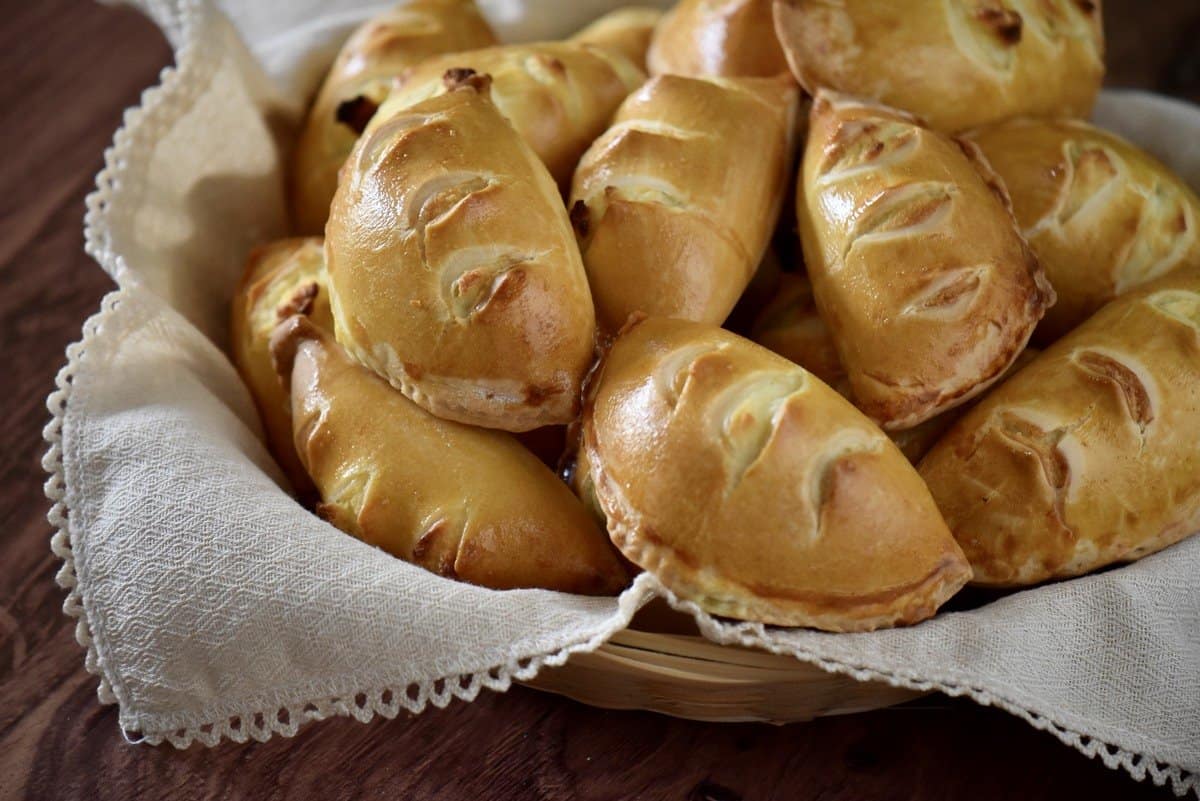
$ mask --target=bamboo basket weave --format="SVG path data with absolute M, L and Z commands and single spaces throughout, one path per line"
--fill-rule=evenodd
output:
M 642 709 L 694 720 L 734 722 L 756 721 L 781 724 L 886 707 L 919 697 L 920 693 L 830 673 L 790 657 L 740 647 L 719 645 L 702 637 L 689 617 L 674 612 L 662 602 L 654 602 L 641 611 L 628 629 L 618 633 L 594 652 L 574 654 L 564 666 L 544 669 L 528 685 L 598 707 L 614 709 Z

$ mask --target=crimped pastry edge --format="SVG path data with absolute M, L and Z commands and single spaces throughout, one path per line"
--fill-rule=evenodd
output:
M 532 406 L 513 393 L 511 387 L 502 388 L 497 382 L 476 382 L 430 375 L 421 380 L 416 379 L 397 357 L 384 364 L 345 332 L 345 328 L 336 324 L 339 312 L 336 302 L 333 307 L 339 342 L 354 359 L 378 375 L 413 402 L 434 416 L 459 423 L 519 433 L 550 425 L 569 423 L 573 419 L 578 408 L 575 392 L 562 392 L 557 398 L 540 406 Z M 455 387 L 475 390 L 474 392 L 454 391 Z M 437 387 L 446 387 L 446 392 L 439 392 Z
M 656 577 L 663 585 L 680 598 L 694 603 L 709 614 L 778 626 L 809 627 L 834 632 L 860 632 L 898 625 L 913 624 L 933 616 L 937 609 L 968 582 L 971 572 L 954 571 L 954 560 L 943 561 L 928 575 L 898 592 L 890 602 L 872 601 L 860 603 L 849 597 L 836 609 L 831 595 L 827 604 L 818 599 L 810 602 L 748 595 L 743 599 L 736 598 L 736 583 L 718 576 L 723 588 L 734 590 L 727 597 L 720 597 L 704 590 L 696 579 L 697 571 L 682 566 L 678 549 L 650 542 L 646 536 L 642 517 L 623 494 L 617 482 L 606 472 L 596 446 L 594 428 L 590 418 L 585 418 L 582 427 L 582 443 L 590 463 L 595 495 L 606 516 L 609 537 L 624 556 Z M 891 609 L 899 598 L 906 602 L 897 610 Z

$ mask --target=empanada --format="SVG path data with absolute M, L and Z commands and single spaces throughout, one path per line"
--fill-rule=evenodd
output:
M 431 416 L 349 357 L 329 336 L 303 317 L 294 316 L 278 327 L 270 343 L 276 366 L 290 386 L 296 449 L 322 495 L 317 514 L 353 536 L 441 575 L 497 589 L 533 587 L 588 594 L 615 594 L 628 578 L 614 551 L 585 509 L 558 478 L 510 435 L 466 426 Z
M 603 47 L 621 52 L 633 63 L 644 70 L 647 50 L 656 26 L 664 14 L 658 8 L 635 6 L 619 8 L 600 17 L 572 36 L 571 41 Z
M 428 411 L 459 422 L 516 431 L 570 421 L 577 413 L 581 381 L 593 358 L 594 314 L 585 274 L 562 200 L 548 173 L 527 144 L 488 99 L 486 76 L 452 72 L 447 78 L 451 91 L 374 121 L 353 152 L 343 172 L 327 228 L 326 250 L 337 339 L 355 356 Z
M 651 41 L 647 62 L 651 75 L 674 74 L 693 76 L 768 77 L 788 72 L 788 65 L 775 33 L 770 0 L 679 0 L 661 21 Z
M 564 194 L 581 155 L 596 137 L 602 133 L 620 102 L 646 79 L 644 73 L 618 50 L 573 42 L 548 42 L 494 47 L 432 58 L 405 74 L 376 117 L 381 120 L 400 115 L 406 108 L 445 92 L 444 76 L 451 71 L 471 70 L 492 76 L 491 98 L 500 111 L 540 157 Z
M 794 75 L 811 95 L 824 88 L 870 98 L 918 114 L 937 130 L 952 132 L 1020 115 L 1088 117 L 1104 74 L 1100 0 L 774 0 L 776 31 Z
M 1113 301 L 982 400 L 924 457 L 919 470 L 973 567 L 977 584 L 1014 586 L 1079 575 L 1115 562 L 1133 560 L 1164 548 L 1200 529 L 1200 262 L 1191 269 L 1158 280 Z
M 388 93 L 392 80 L 406 69 L 435 54 L 488 47 L 496 42 L 493 34 L 472 0 L 410 0 L 386 11 L 360 26 L 343 46 L 315 98 L 293 151 L 290 172 L 290 199 L 294 229 L 303 234 L 322 234 L 336 187 L 338 171 L 366 125 Z
M 777 219 L 791 160 L 792 123 L 797 97 L 795 85 L 787 78 L 703 79 L 666 75 L 651 79 L 621 105 L 609 130 L 587 150 L 574 176 L 570 208 L 593 295 L 599 327 L 612 333 L 635 311 L 720 324 L 730 312 L 762 258 Z
M 293 447 L 290 401 L 271 363 L 269 344 L 271 332 L 284 319 L 296 313 L 306 314 L 318 326 L 331 331 L 333 327 L 321 238 L 294 238 L 280 241 L 255 249 L 250 256 L 232 302 L 231 315 L 231 351 L 233 360 L 252 395 L 262 421 L 268 447 L 297 492 L 306 493 L 313 487 Z
M 607 518 L 610 537 L 626 557 L 657 576 L 673 592 L 714 614 L 781 625 L 803 625 L 838 631 L 865 630 L 926 619 L 969 578 L 970 570 L 915 470 L 887 437 L 847 401 L 806 371 L 769 351 L 722 329 L 686 321 L 650 318 L 627 327 L 615 341 L 592 380 L 582 419 L 582 439 L 599 503 Z
M 1018 222 L 1044 268 L 1058 299 L 1034 333 L 1038 341 L 1051 342 L 1077 325 L 1114 297 L 1190 263 L 1200 263 L 1200 198 L 1156 159 L 1118 136 L 1077 120 L 1020 119 L 975 130 L 965 137 L 976 143 L 1007 186 Z
M 1054 296 L 1034 255 L 1020 235 L 1002 186 L 973 147 L 930 130 L 903 112 L 835 93 L 820 91 L 814 100 L 797 204 L 802 243 L 816 303 L 831 332 L 859 408 L 890 431 L 909 428 L 971 398 L 1000 376 L 1020 352 Z

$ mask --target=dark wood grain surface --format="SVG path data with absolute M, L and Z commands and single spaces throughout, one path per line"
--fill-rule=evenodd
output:
M 606 798 L 731 799 L 1167 798 L 1170 794 L 1109 770 L 1005 713 L 938 697 L 890 710 L 787 726 L 700 724 L 643 713 L 602 711 L 523 688 L 419 715 L 365 725 L 342 719 L 308 726 L 295 739 L 184 750 L 127 745 L 118 732 L 115 709 L 99 705 L 70 621 L 61 614 L 63 593 L 52 581 L 59 564 L 50 554 L 40 465 L 44 403 L 64 350 L 111 283 L 82 251 L 83 201 L 122 113 L 170 60 L 170 52 L 153 26 L 132 11 L 75 0 L 0 0 L 0 328 L 2 432 L 0 443 L 0 799 L 257 798 L 441 798 L 602 799 Z M 1145 86 L 1200 100 L 1200 4 L 1193 0 L 1107 2 L 1111 84 Z

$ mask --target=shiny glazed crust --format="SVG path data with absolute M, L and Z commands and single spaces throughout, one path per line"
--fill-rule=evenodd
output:
M 884 3 L 877 0 L 774 0 L 775 28 L 794 75 L 811 94 L 822 88 L 868 97 L 920 115 L 938 130 L 953 132 L 1019 115 L 1088 117 L 1104 74 L 1100 0 L 892 0 Z
M 1130 561 L 1164 548 L 1200 529 L 1200 262 L 1191 269 L 1160 279 L 1113 301 L 1051 347 L 972 409 L 924 459 L 919 470 L 974 568 L 977 584 L 1017 586 L 1083 574 L 1115 562 Z
M 753 338 L 755 342 L 808 370 L 854 403 L 853 392 L 837 354 L 832 335 L 817 311 L 810 284 L 802 275 L 784 274 L 777 296 L 764 307 L 754 327 Z M 885 432 L 913 464 L 917 463 L 974 401 L 969 402 L 937 415 L 911 428 Z M 1038 354 L 1034 348 L 1025 348 L 1013 362 L 1001 380 L 1030 362 Z
M 350 352 L 425 409 L 443 418 L 517 432 L 571 420 L 577 413 L 580 383 L 593 355 L 594 315 L 586 278 L 563 203 L 543 164 L 487 98 L 486 76 L 450 74 L 455 89 L 388 117 L 378 116 L 349 159 L 333 205 L 326 244 L 337 338 Z
M 378 121 L 398 115 L 403 109 L 445 92 L 444 76 L 450 71 L 472 70 L 492 77 L 491 100 L 527 142 L 565 193 L 580 157 L 592 141 L 603 132 L 620 102 L 646 79 L 644 73 L 622 53 L 602 47 L 574 42 L 546 42 L 540 43 L 502 46 L 430 58 L 406 73 L 376 117 Z
M 571 218 L 580 244 L 601 328 L 612 333 L 635 311 L 720 324 L 727 316 L 764 256 L 782 202 L 791 157 L 792 125 L 797 99 L 796 86 L 788 78 L 700 79 L 669 75 L 652 79 L 622 103 L 609 130 L 589 147 L 575 174 L 570 199 Z
M 788 64 L 775 33 L 770 0 L 679 0 L 658 25 L 647 53 L 647 65 L 651 75 L 675 74 L 691 76 L 768 77 L 788 72 Z
M 1008 189 L 1017 221 L 1044 268 L 1058 298 L 1035 332 L 1035 340 L 1048 343 L 1064 335 L 1115 296 L 1200 260 L 1200 198 L 1156 159 L 1123 139 L 1080 120 L 1019 119 L 976 130 L 965 135 L 981 149 Z
M 252 395 L 262 421 L 269 449 L 298 493 L 309 491 L 312 486 L 293 446 L 290 400 L 271 363 L 269 342 L 272 331 L 281 321 L 294 314 L 305 314 L 318 326 L 332 332 L 333 326 L 321 238 L 296 238 L 278 241 L 255 249 L 250 256 L 232 302 L 231 315 L 231 348 L 233 360 Z
M 928 617 L 967 580 L 970 571 L 915 471 L 883 433 L 836 393 L 799 367 L 725 330 L 683 321 L 652 318 L 632 324 L 617 338 L 591 384 L 582 420 L 583 443 L 599 503 L 608 518 L 609 534 L 625 556 L 656 575 L 669 589 L 715 614 L 782 625 L 812 626 L 835 631 L 855 631 L 916 622 Z
M 510 435 L 461 425 L 429 415 L 348 356 L 327 333 L 297 315 L 278 327 L 270 343 L 276 368 L 291 387 L 295 445 L 321 496 L 317 514 L 357 538 L 441 575 L 497 589 L 535 587 L 586 594 L 611 594 L 620 590 L 628 578 L 618 556 L 582 506 L 558 478 Z
M 392 81 L 406 69 L 434 55 L 494 45 L 496 39 L 472 0 L 409 0 L 374 17 L 357 29 L 344 44 L 314 99 L 293 151 L 290 169 L 290 199 L 294 229 L 305 234 L 323 234 L 340 169 L 367 122 L 387 96 Z
M 831 332 L 859 408 L 890 431 L 910 428 L 973 397 L 998 378 L 1019 354 L 1054 296 L 1036 259 L 1018 232 L 1004 189 L 975 148 L 938 134 L 905 113 L 843 95 L 821 91 L 814 101 L 797 202 L 802 244 L 818 307 Z
M 616 9 L 600 17 L 572 36 L 570 41 L 598 46 L 619 52 L 644 71 L 647 51 L 653 33 L 664 13 L 658 8 L 631 6 Z

